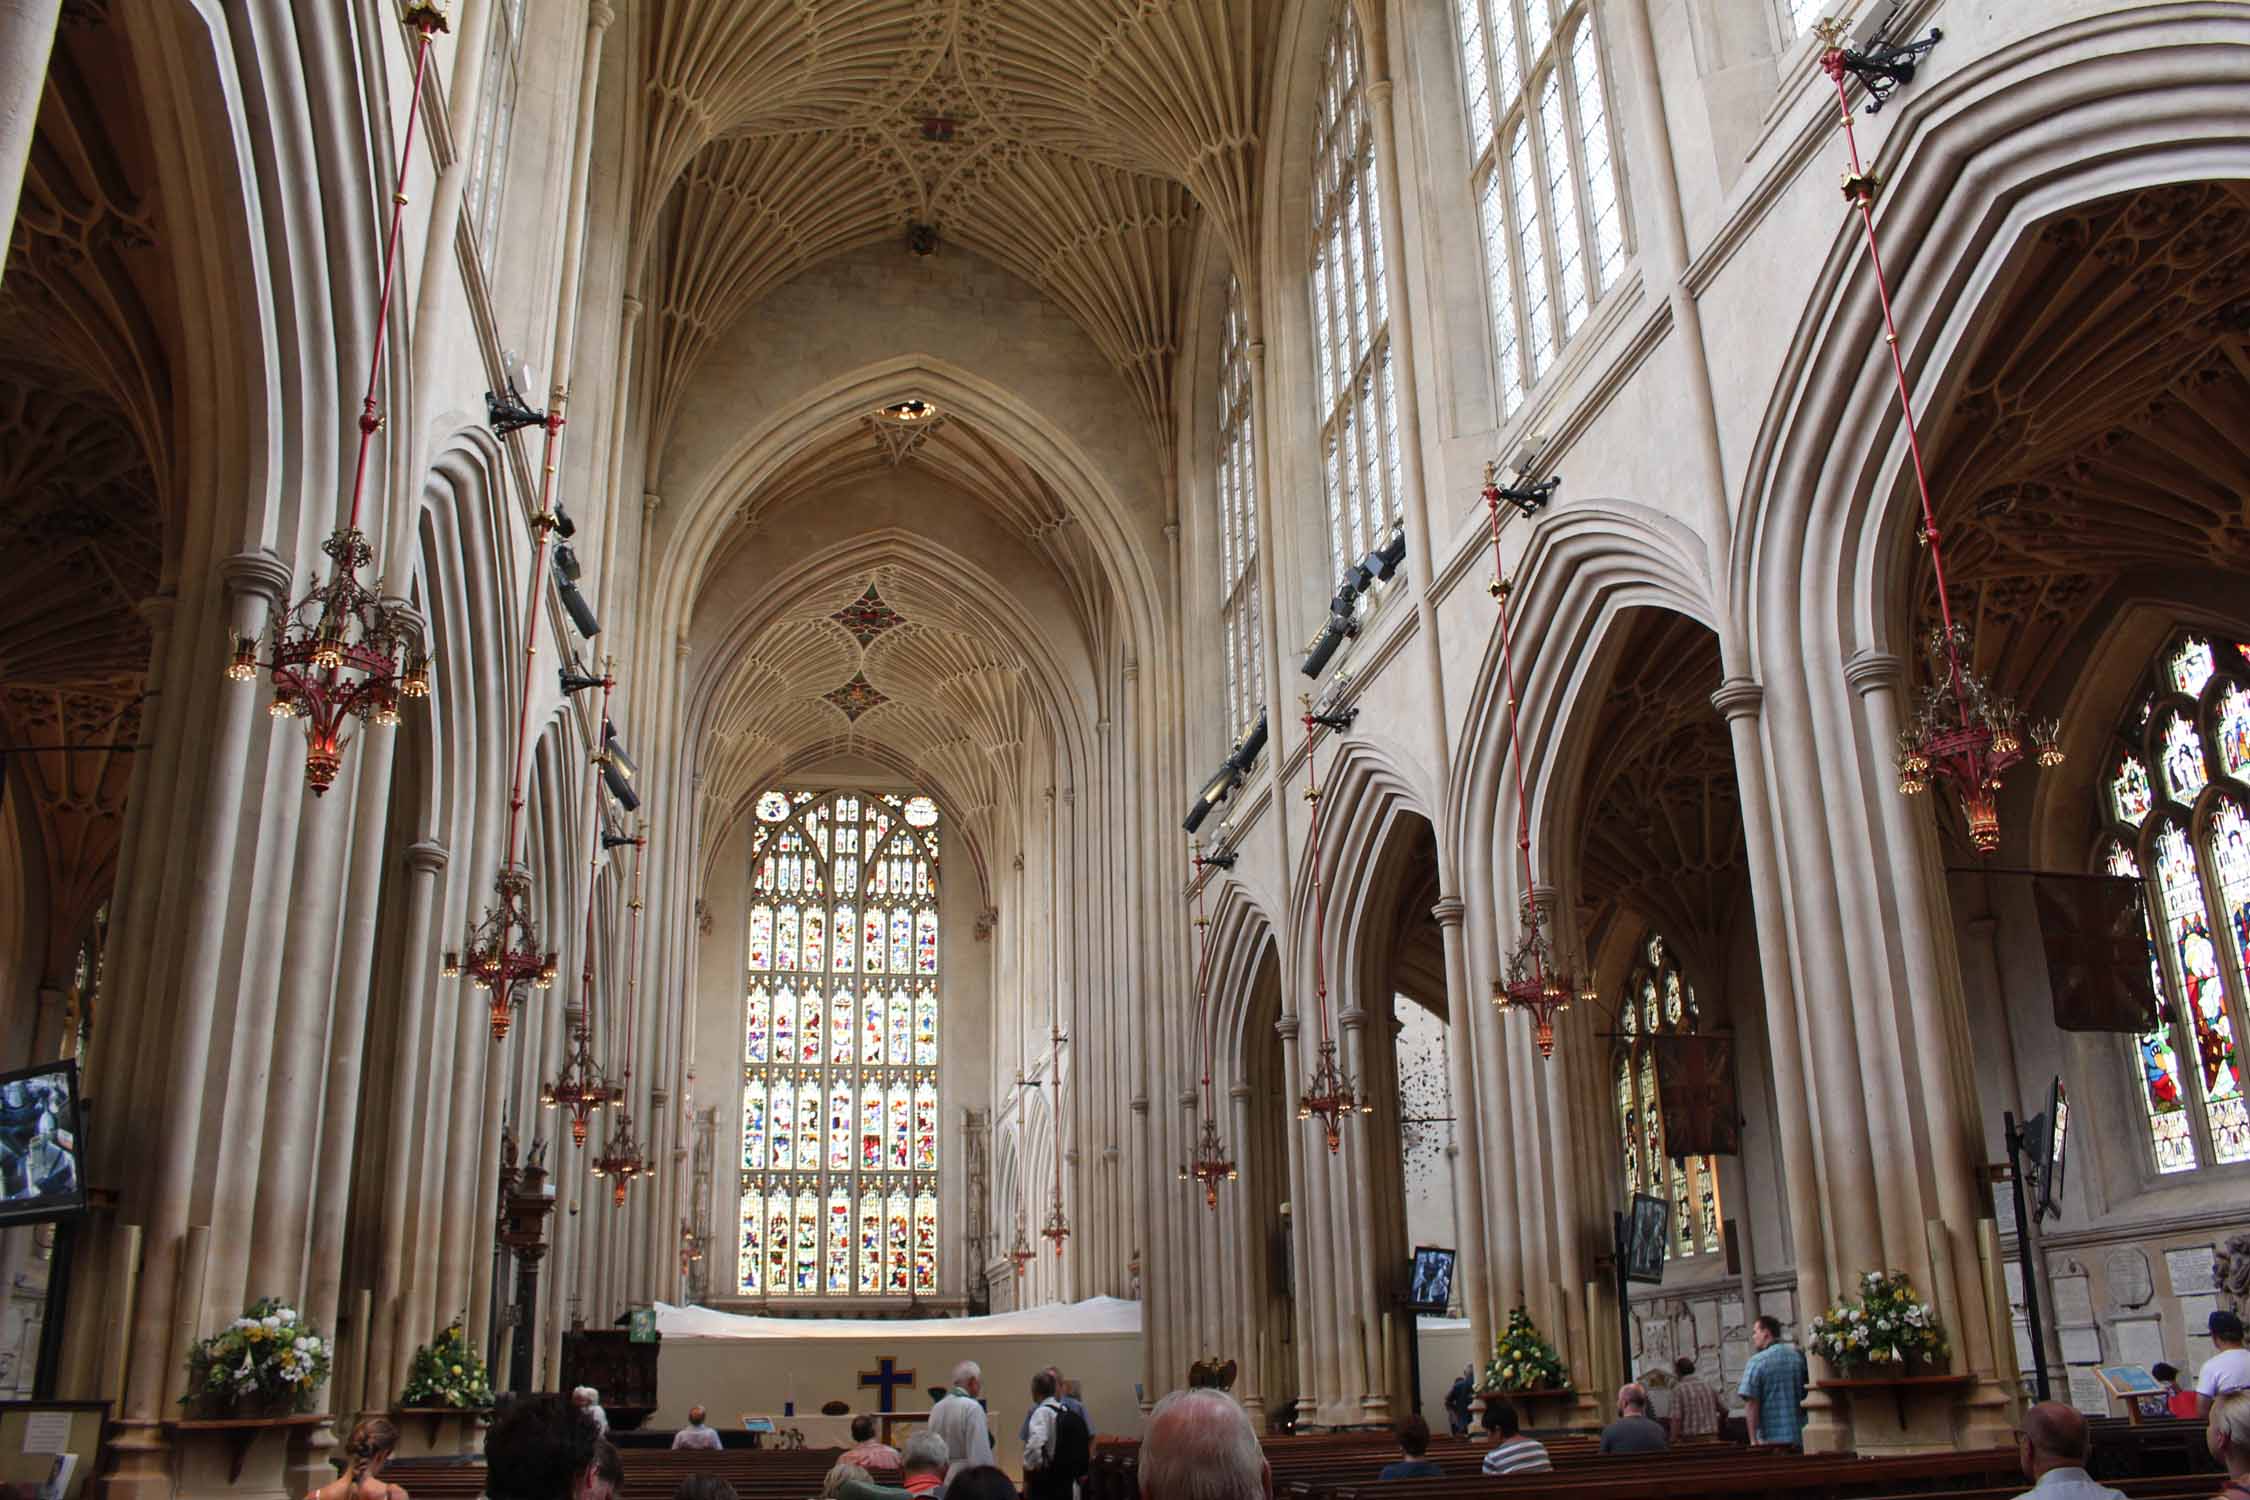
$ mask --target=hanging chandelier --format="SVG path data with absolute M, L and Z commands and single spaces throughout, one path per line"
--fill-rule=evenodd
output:
M 1508 746 L 1516 796 L 1518 852 L 1522 885 L 1519 940 L 1503 961 L 1501 977 L 1493 982 L 1492 999 L 1497 1009 L 1525 1013 L 1533 1019 L 1535 1040 L 1543 1059 L 1552 1057 L 1555 1040 L 1554 1020 L 1577 998 L 1593 999 L 1591 989 L 1581 991 L 1553 929 L 1553 913 L 1536 897 L 1526 779 L 1524 774 L 1517 683 L 1512 654 L 1512 632 L 1508 604 L 1513 588 L 1503 571 L 1500 536 L 1502 503 L 1517 497 L 1499 485 L 1493 465 L 1487 464 L 1483 493 L 1490 515 L 1495 571 L 1489 590 L 1496 602 L 1509 736 Z
M 1215 1117 L 1208 1110 L 1203 1114 L 1197 1147 L 1192 1163 L 1179 1168 L 1180 1181 L 1192 1180 L 1201 1184 L 1207 1208 L 1215 1210 L 1218 1202 L 1218 1188 L 1221 1182 L 1233 1182 L 1239 1177 L 1236 1165 L 1226 1154 L 1219 1134 Z
M 559 959 L 554 951 L 542 951 L 531 911 L 531 879 L 522 865 L 511 863 L 500 871 L 494 881 L 495 899 L 469 931 L 465 949 L 445 952 L 442 971 L 447 978 L 459 978 L 465 970 L 476 988 L 488 992 L 490 1032 L 494 1043 L 505 1041 L 527 984 L 544 992 L 556 982 Z
M 1060 1256 L 1071 1233 L 1058 1184 L 1056 1195 L 1053 1200 L 1049 1216 L 1041 1232 L 1042 1236 L 1051 1242 L 1055 1253 Z
M 541 1086 L 540 1097 L 543 1107 L 568 1111 L 573 1146 L 584 1147 L 589 1137 L 592 1113 L 619 1101 L 619 1091 L 607 1083 L 591 1051 L 591 1029 L 585 1022 L 583 1009 L 573 1009 L 571 1048 L 557 1077 Z
M 1012 1247 L 1004 1256 L 1012 1263 L 1015 1276 L 1020 1279 L 1026 1272 L 1029 1265 L 1036 1260 L 1036 1253 L 1028 1244 L 1024 1214 L 1019 1207 L 1017 1218 L 1015 1239 Z
M 403 187 L 417 137 L 423 86 L 435 34 L 448 31 L 447 15 L 439 0 L 408 0 L 402 19 L 418 33 L 414 71 L 385 244 L 368 381 L 357 423 L 359 438 L 348 521 L 324 540 L 320 549 L 329 559 L 328 575 L 270 623 L 272 656 L 260 660 L 260 638 L 231 633 L 227 679 L 247 683 L 263 668 L 270 673 L 274 694 L 267 711 L 277 719 L 300 719 L 306 736 L 305 777 L 316 798 L 325 794 L 338 775 L 353 722 L 389 727 L 399 723 L 401 701 L 426 698 L 430 690 L 430 657 L 415 645 L 419 630 L 403 601 L 384 597 L 380 577 L 371 589 L 360 581 L 360 573 L 373 559 L 373 549 L 360 527 L 372 440 L 384 424 L 378 394 L 406 195 Z
M 1236 1181 L 1235 1163 L 1227 1156 L 1217 1127 L 1211 1077 L 1212 1031 L 1216 1020 L 1208 1012 L 1208 984 L 1211 953 L 1210 920 L 1205 909 L 1205 886 L 1199 881 L 1205 870 L 1219 862 L 1203 858 L 1199 841 L 1190 838 L 1190 866 L 1199 880 L 1196 889 L 1196 913 L 1192 920 L 1199 942 L 1196 990 L 1198 1032 L 1204 1055 L 1200 1084 L 1202 1112 L 1198 1141 L 1192 1162 L 1177 1169 L 1180 1181 L 1196 1181 L 1202 1185 L 1207 1208 L 1216 1210 L 1218 1183 Z M 1233 856 L 1227 855 L 1221 868 L 1231 867 Z
M 601 1153 L 591 1163 L 595 1175 L 611 1179 L 613 1205 L 623 1207 L 631 1180 L 653 1174 L 656 1166 L 638 1141 L 630 1111 L 630 1100 L 637 1013 L 637 945 L 642 902 L 640 884 L 646 844 L 645 833 L 628 839 L 616 839 L 618 845 L 629 844 L 637 851 L 628 906 L 626 1001 L 624 1008 L 623 1067 L 620 1086 L 612 1092 L 616 1121 Z M 605 752 L 597 752 L 596 761 L 599 770 Z M 607 725 L 606 694 L 602 724 Z
M 2027 740 L 2034 764 L 2047 769 L 2062 763 L 2059 719 L 2027 722 L 2012 699 L 1998 692 L 1975 670 L 1973 642 L 1968 628 L 1954 619 L 1945 574 L 1940 532 L 1929 487 L 1887 279 L 1871 215 L 1881 181 L 1862 166 L 1846 82 L 1847 74 L 1868 80 L 1878 102 L 1890 92 L 1866 77 L 1870 60 L 1843 47 L 1844 24 L 1833 20 L 1816 26 L 1825 44 L 1817 63 L 1835 85 L 1851 169 L 1842 179 L 1842 194 L 1859 215 L 1878 292 L 1920 506 L 1917 540 L 1929 553 L 1940 620 L 1925 642 L 1933 680 L 1922 693 L 1898 739 L 1897 766 L 1901 793 L 1918 796 L 1936 783 L 1947 786 L 1961 806 L 1972 846 L 1980 855 L 1995 852 L 2001 843 L 1998 798 L 2004 773 L 2025 758 Z M 1910 58 L 1902 78 L 1891 76 L 1891 87 L 1913 76 Z M 1918 56 L 1929 44 L 1915 44 L 1906 50 Z
M 1322 1030 L 1316 1065 L 1298 1101 L 1298 1120 L 1320 1119 L 1326 1146 L 1332 1156 L 1340 1151 L 1343 1123 L 1354 1114 L 1373 1114 L 1373 1100 L 1361 1098 L 1356 1081 L 1340 1069 L 1336 1044 L 1331 1028 L 1324 959 L 1325 899 L 1322 866 L 1320 790 L 1316 776 L 1317 726 L 1338 730 L 1348 727 L 1356 716 L 1356 708 L 1330 713 L 1316 713 L 1308 695 L 1301 695 L 1302 719 L 1307 736 L 1305 801 L 1309 804 L 1311 877 L 1315 919 L 1313 949 L 1315 989 L 1314 1006 Z
M 1051 997 L 1050 1064 L 1053 1081 L 1054 1155 L 1055 1172 L 1050 1212 L 1040 1234 L 1052 1243 L 1055 1254 L 1059 1257 L 1071 1232 L 1065 1210 L 1063 1162 L 1064 1150 L 1062 1101 L 1061 1048 L 1066 1039 L 1059 1026 L 1059 993 Z

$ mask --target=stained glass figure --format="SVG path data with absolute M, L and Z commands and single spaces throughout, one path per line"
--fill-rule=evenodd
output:
M 2217 668 L 2209 641 L 2191 635 L 2181 639 L 2167 658 L 2167 674 L 2174 691 L 2191 698 L 2198 698 Z
M 2207 782 L 2201 738 L 2188 718 L 2175 714 L 2166 719 L 2162 733 L 2162 761 L 2167 793 L 2176 802 L 2183 806 L 2190 806 Z
M 2227 776 L 2240 780 L 2250 778 L 2250 692 L 2230 680 L 2222 686 L 2217 698 L 2215 720 L 2215 733 L 2222 770 Z
M 2113 815 L 2121 822 L 2136 828 L 2145 820 L 2154 803 L 2146 768 L 2138 757 L 2128 752 L 2121 757 L 2116 770 L 2111 775 L 2109 793 Z
M 2140 1094 L 2150 1119 L 2155 1161 L 2160 1174 L 2192 1169 L 2197 1163 L 2168 1006 L 2166 1020 L 2153 1031 L 2139 1038 L 2136 1049 L 2141 1082 Z M 2104 862 L 2109 873 L 2137 878 L 2142 874 L 2134 857 L 2120 843 L 2111 842 Z M 2168 991 L 2152 936 L 2148 948 L 2154 990 L 2161 998 Z
M 738 1290 L 768 1299 L 929 1294 L 939 1285 L 939 1011 L 942 977 L 938 868 L 941 809 L 927 796 L 775 791 L 756 799 L 744 1012 L 743 1155 Z

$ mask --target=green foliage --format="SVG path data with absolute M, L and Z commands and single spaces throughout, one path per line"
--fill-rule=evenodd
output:
M 1841 1368 L 1858 1365 L 1901 1366 L 1911 1357 L 1936 1365 L 1950 1357 L 1943 1330 L 1930 1306 L 1918 1299 L 1906 1273 L 1898 1271 L 1868 1271 L 1861 1276 L 1861 1299 L 1840 1301 L 1812 1322 L 1809 1332 L 1811 1347 L 1832 1365 Z
M 1566 1371 L 1558 1354 L 1539 1332 L 1524 1307 L 1511 1310 L 1506 1330 L 1500 1335 L 1485 1369 L 1481 1389 L 1488 1391 L 1517 1391 L 1562 1388 Z
M 419 1347 L 413 1357 L 408 1381 L 400 1397 L 400 1406 L 407 1408 L 483 1409 L 493 1405 L 493 1393 L 484 1361 L 467 1338 L 458 1319 L 439 1333 L 432 1343 Z
M 302 1323 L 299 1312 L 274 1298 L 260 1299 L 222 1331 L 196 1342 L 187 1357 L 187 1389 L 182 1405 L 202 1405 L 219 1412 L 305 1410 L 329 1374 L 332 1352 L 329 1342 Z

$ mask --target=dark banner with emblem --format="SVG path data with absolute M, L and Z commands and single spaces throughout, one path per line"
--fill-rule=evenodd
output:
M 2152 962 L 2141 880 L 2128 876 L 2040 875 L 2032 883 L 2044 944 L 2056 1027 L 2066 1031 L 2146 1034 L 2158 1025 L 2159 1001 L 2153 988 Z
M 1645 1044 L 1653 1048 L 1659 1081 L 1665 1148 L 1673 1157 L 1740 1154 L 1741 1120 L 1734 1065 L 1733 1038 L 1722 1034 L 1671 1034 L 1658 1032 L 1647 1037 Z

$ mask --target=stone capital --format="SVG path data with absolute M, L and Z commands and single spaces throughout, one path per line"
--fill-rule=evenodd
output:
M 270 549 L 258 546 L 221 559 L 217 567 L 230 593 L 236 597 L 262 599 L 272 610 L 284 607 L 291 578 L 291 568 L 281 557 Z
M 627 292 L 621 299 L 621 312 L 626 327 L 630 330 L 645 308 L 641 298 Z
M 1355 1006 L 1341 1012 L 1338 1017 L 1339 1026 L 1346 1031 L 1356 1031 L 1364 1028 L 1370 1018 L 1368 1010 Z
M 1371 108 L 1381 110 L 1390 108 L 1394 86 L 1393 81 L 1388 78 L 1379 78 L 1365 81 L 1362 86 L 1366 98 Z
M 1101 1159 L 1105 1165 L 1114 1165 L 1120 1158 L 1121 1153 L 1117 1145 L 1112 1144 L 1103 1146 L 1101 1153 Z
M 445 845 L 434 841 L 422 840 L 409 845 L 404 852 L 404 863 L 409 870 L 417 874 L 435 874 L 445 869 L 449 861 L 449 851 Z
M 1229 1088 L 1229 1098 L 1238 1104 L 1247 1102 L 1253 1096 L 1253 1089 L 1245 1082 L 1237 1082 Z
M 1431 909 L 1432 918 L 1442 927 L 1458 927 L 1463 924 L 1466 909 L 1464 901 L 1455 897 L 1445 897 L 1434 903 Z
M 1198 1102 L 1198 1092 L 1195 1088 L 1191 1087 L 1182 1090 L 1179 1096 L 1179 1102 L 1182 1108 L 1192 1113 L 1196 1109 Z
M 589 28 L 597 33 L 605 32 L 616 20 L 616 10 L 609 0 L 592 0 L 589 9 Z
M 1301 1028 L 1300 1018 L 1293 1014 L 1284 1014 L 1273 1024 L 1276 1032 L 1284 1041 L 1294 1041 L 1299 1035 Z
M 1893 690 L 1898 684 L 1904 661 L 1896 654 L 1868 649 L 1864 649 L 1853 654 L 1846 662 L 1844 672 L 1847 681 L 1863 698 L 1879 690 Z
M 136 603 L 135 609 L 152 633 L 161 634 L 170 628 L 176 614 L 178 602 L 176 595 L 168 592 L 146 596 Z
M 1712 693 L 1710 702 L 1730 721 L 1741 718 L 1754 718 L 1761 712 L 1764 693 L 1762 686 L 1753 680 L 1745 677 L 1728 678 Z
M 1124 680 L 1129 682 L 1137 680 L 1139 673 L 1139 664 L 1136 656 L 1129 655 L 1124 658 L 1121 670 Z
M 669 1092 L 662 1088 L 651 1088 L 649 1099 L 652 1110 L 663 1108 L 669 1101 Z
M 1136 1094 L 1131 1098 L 1129 1107 L 1134 1114 L 1146 1116 L 1149 1109 L 1149 1100 L 1145 1094 Z

